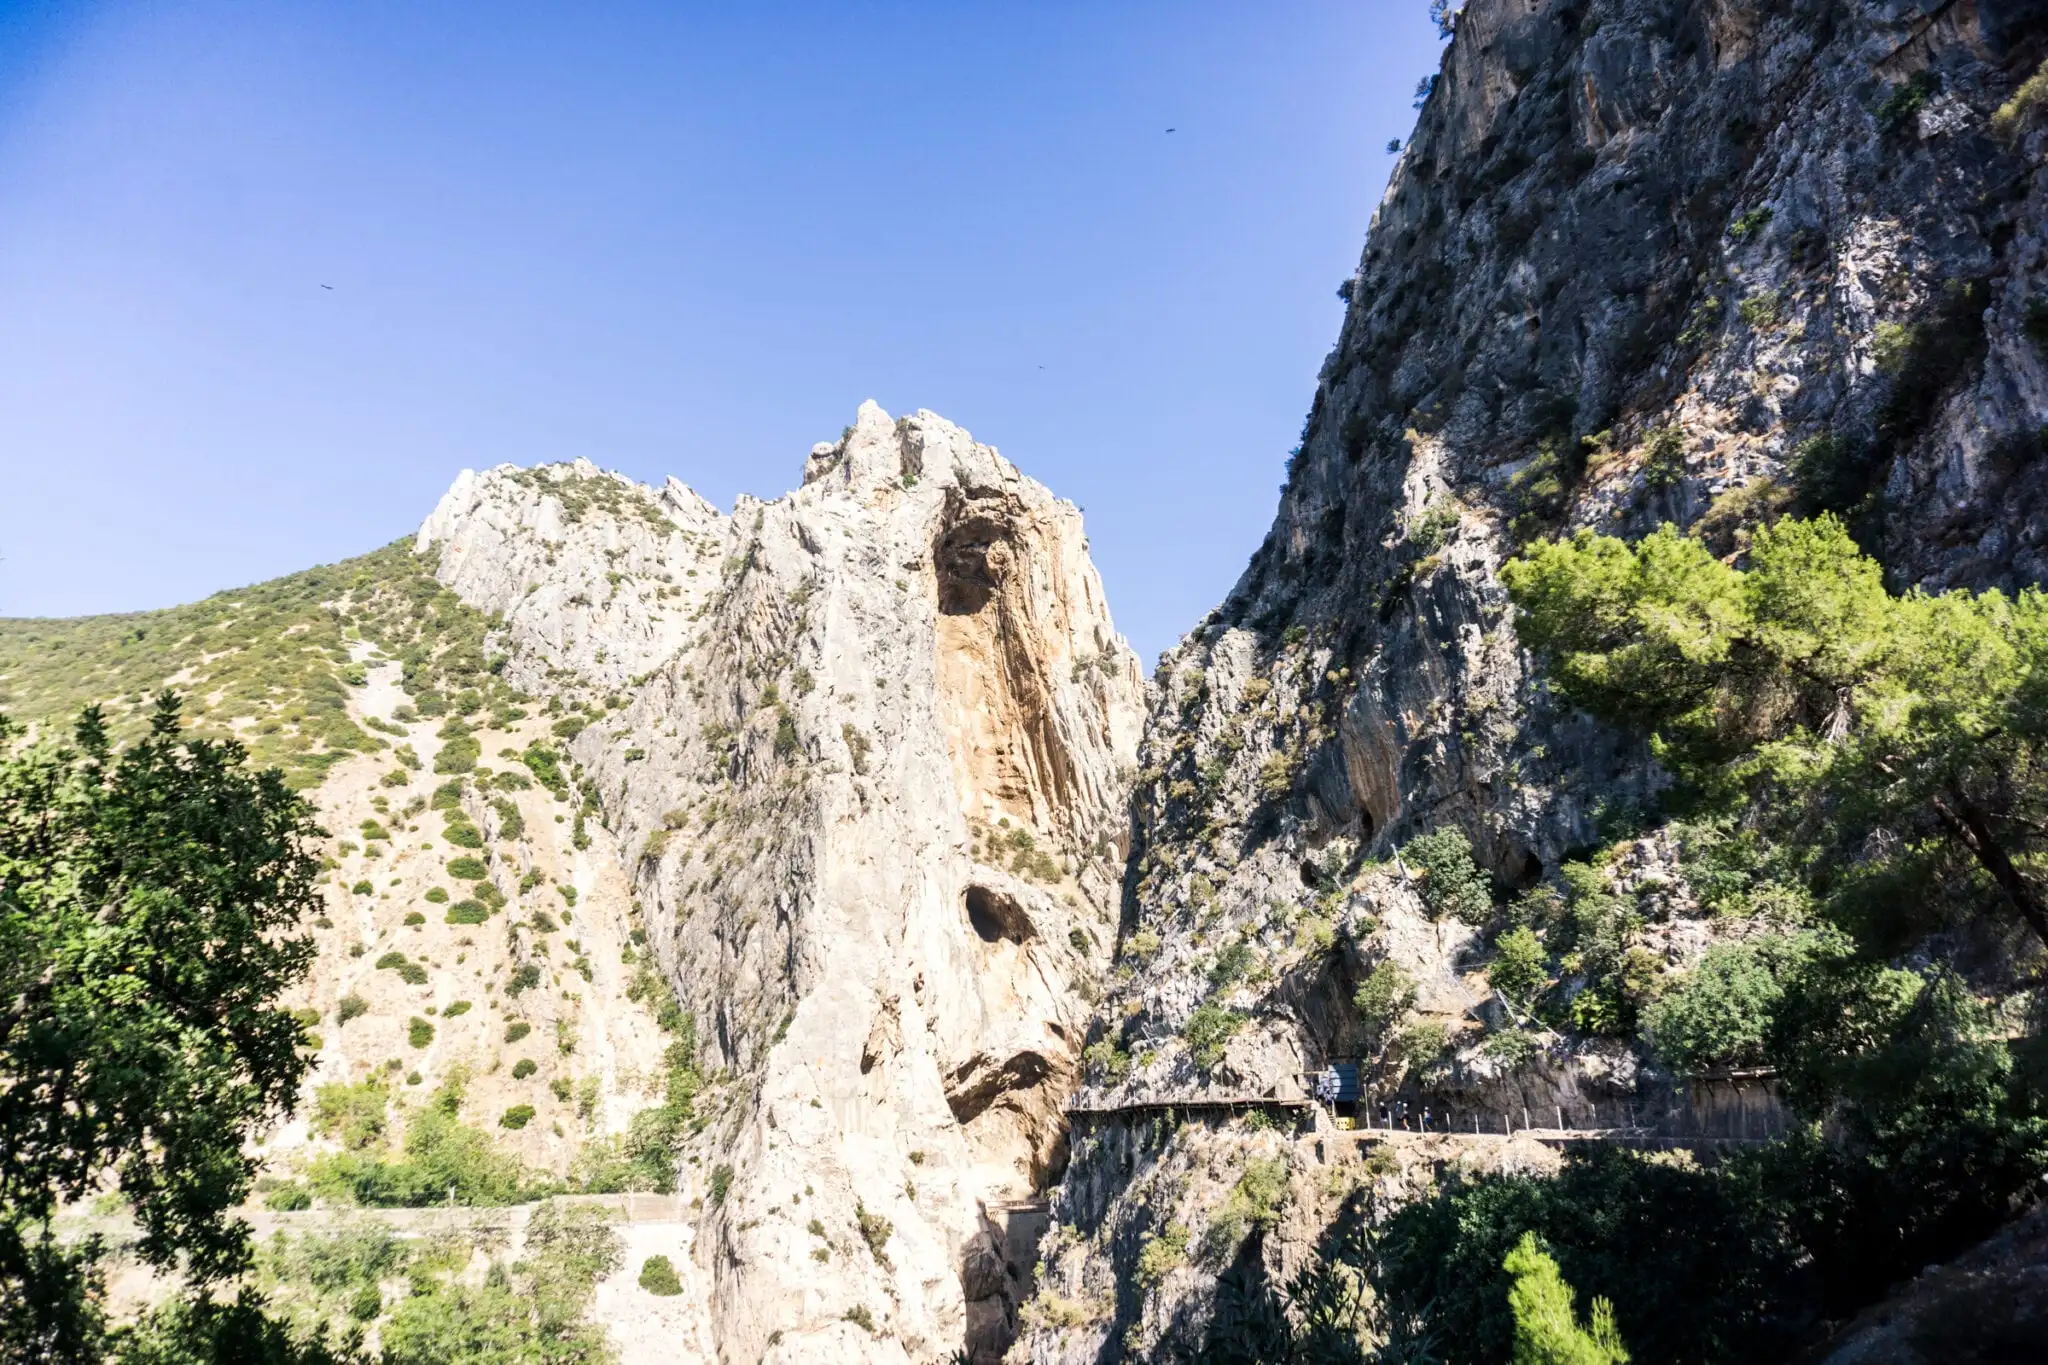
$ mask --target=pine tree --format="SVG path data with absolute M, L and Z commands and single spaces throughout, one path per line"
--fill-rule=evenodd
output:
M 1503 1268 L 1516 1278 L 1508 1293 L 1515 1324 L 1513 1365 L 1625 1365 L 1629 1358 L 1614 1327 L 1611 1304 L 1603 1298 L 1594 1298 L 1589 1325 L 1581 1328 L 1574 1311 L 1574 1294 L 1554 1259 L 1543 1251 L 1534 1232 L 1526 1233 L 1503 1262 Z

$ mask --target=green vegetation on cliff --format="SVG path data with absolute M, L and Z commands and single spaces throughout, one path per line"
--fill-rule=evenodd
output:
M 465 605 L 433 578 L 433 560 L 414 555 L 407 539 L 368 554 L 160 611 L 63 619 L 0 619 L 0 707 L 20 721 L 42 726 L 60 724 L 88 703 L 105 702 L 108 728 L 117 742 L 132 738 L 146 728 L 149 696 L 168 684 L 181 690 L 195 734 L 241 739 L 259 766 L 279 766 L 299 790 L 316 785 L 330 766 L 353 753 L 386 750 L 387 741 L 359 727 L 347 716 L 346 695 L 365 680 L 353 647 L 373 647 L 364 657 L 399 659 L 412 704 L 424 715 L 469 714 L 514 700 L 483 649 L 489 619 Z
M 1388 1219 L 1374 1276 L 1389 1310 L 1455 1334 L 1454 1361 L 1522 1360 L 1508 1257 L 1534 1233 L 1575 1287 L 1610 1301 L 1620 1334 L 1642 1358 L 1674 1362 L 1782 1359 L 1821 1328 L 1986 1235 L 2035 1198 L 2048 1164 L 2048 1047 L 2041 1035 L 2042 880 L 2048 867 L 2048 595 L 1892 593 L 1839 521 L 1827 516 L 1758 530 L 1739 568 L 1667 527 L 1633 544 L 1589 533 L 1534 547 L 1503 570 L 1522 634 L 1561 699 L 1644 736 L 1675 783 L 1664 802 L 1703 904 L 1776 927 L 1710 950 L 1698 966 L 1644 997 L 1639 1022 L 1664 1061 L 1682 1070 L 1729 1063 L 1772 1066 L 1804 1127 L 1786 1141 L 1700 1167 L 1617 1150 L 1573 1155 L 1559 1176 L 1458 1176 Z M 1555 950 L 1572 944 L 1566 917 L 1604 894 L 1596 878 L 1568 876 L 1567 912 L 1530 917 Z M 1524 994 L 1540 984 L 1527 941 L 1501 971 L 1504 990 Z

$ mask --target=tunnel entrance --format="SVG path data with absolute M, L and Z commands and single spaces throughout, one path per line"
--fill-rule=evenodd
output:
M 999 892 L 977 885 L 970 885 L 965 892 L 964 903 L 970 925 L 981 940 L 990 945 L 1007 940 L 1021 945 L 1035 937 L 1035 930 L 1027 914 L 1015 901 Z

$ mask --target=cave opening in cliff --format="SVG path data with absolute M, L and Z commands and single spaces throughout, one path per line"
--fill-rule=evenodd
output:
M 973 517 L 949 527 L 934 545 L 933 562 L 937 582 L 939 611 L 945 615 L 973 615 L 979 613 L 996 593 L 1000 554 L 992 564 L 991 547 L 1004 538 L 1004 527 L 986 517 Z
M 1023 944 L 1035 936 L 1035 930 L 1028 916 L 1014 900 L 1001 893 L 979 885 L 971 885 L 965 891 L 964 902 L 970 926 L 981 940 L 990 944 L 1006 941 Z

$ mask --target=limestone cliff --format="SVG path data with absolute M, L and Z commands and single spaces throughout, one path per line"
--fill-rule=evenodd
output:
M 720 1359 L 753 1362 L 997 1358 L 1013 1336 L 1032 1254 L 1009 1239 L 1009 1208 L 1040 1193 L 1066 1162 L 1062 1104 L 1076 1077 L 1089 1006 L 1108 963 L 1127 842 L 1127 797 L 1142 718 L 1141 675 L 1111 622 L 1076 509 L 927 411 L 892 421 L 870 402 L 837 442 L 814 448 L 797 492 L 722 515 L 677 483 L 652 491 L 584 464 L 463 474 L 419 532 L 418 550 L 438 552 L 440 581 L 499 621 L 506 677 L 548 703 L 629 874 L 651 951 L 698 1028 L 704 1067 L 723 1081 L 689 1150 L 705 1221 L 698 1238 Z
M 1418 981 L 1420 1014 L 1445 1028 L 1446 1054 L 1404 1093 L 1480 1121 L 1629 1100 L 1656 1086 L 1630 1047 L 1590 1039 L 1513 1066 L 1474 1047 L 1490 1004 L 1471 928 L 1423 914 L 1414 869 L 1392 855 L 1415 834 L 1456 827 L 1499 884 L 1530 888 L 1610 833 L 1658 780 L 1644 753 L 1551 703 L 1518 647 L 1496 570 L 1521 542 L 1582 527 L 1635 535 L 1667 519 L 1738 555 L 1752 527 L 1793 510 L 1843 514 L 1900 584 L 2017 586 L 2043 580 L 2048 456 L 2048 130 L 1994 114 L 2043 58 L 2045 6 L 2030 0 L 1750 3 L 1745 0 L 1472 0 L 1373 222 L 1270 534 L 1226 601 L 1160 661 L 1141 760 L 1117 969 L 1093 1028 L 1085 1103 L 1100 1106 L 1298 1092 L 1302 1070 L 1360 1050 L 1351 994 L 1372 962 L 1400 961 Z M 1076 1142 L 1024 1357 L 1049 1362 L 1152 1356 L 1201 1338 L 1216 1272 L 1238 1255 L 1246 1224 L 1223 1219 L 1230 1147 L 1137 1109 Z M 1609 876 L 1644 908 L 1638 947 L 1657 965 L 1690 962 L 1712 934 L 1654 831 L 1615 858 Z M 1246 1252 L 1276 1274 L 1304 1250 L 1279 1234 Z M 1207 1179 L 1161 1180 L 1199 1142 Z M 1270 1139 L 1244 1132 L 1239 1165 Z

